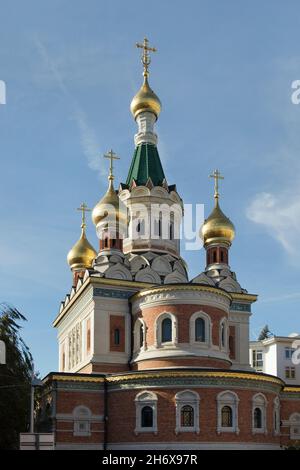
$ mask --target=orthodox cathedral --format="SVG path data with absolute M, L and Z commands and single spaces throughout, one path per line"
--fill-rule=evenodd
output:
M 161 110 L 161 102 L 149 85 L 150 53 L 155 52 L 146 39 L 138 47 L 142 49 L 143 84 L 131 102 L 131 112 L 137 124 L 137 132 L 134 137 L 135 147 L 126 182 L 114 186 L 113 164 L 119 158 L 112 150 L 105 156 L 110 162 L 107 191 L 90 213 L 100 242 L 96 250 L 86 238 L 86 204 L 81 205 L 82 221 L 80 238 L 70 251 L 67 258 L 72 274 L 72 286 L 62 303 L 53 325 L 58 331 L 59 371 L 48 374 L 43 381 L 40 409 L 37 418 L 37 429 L 54 433 L 55 449 L 278 449 L 300 439 L 300 385 L 287 385 L 281 378 L 256 371 L 249 365 L 249 323 L 252 305 L 258 298 L 240 285 L 229 263 L 230 250 L 235 236 L 235 227 L 220 207 L 219 180 L 223 178 L 216 169 L 212 175 L 215 181 L 214 203 L 212 211 L 199 229 L 206 253 L 206 267 L 193 279 L 188 279 L 187 266 L 180 253 L 180 230 L 183 214 L 183 202 L 175 184 L 169 184 L 159 157 L 155 125 Z

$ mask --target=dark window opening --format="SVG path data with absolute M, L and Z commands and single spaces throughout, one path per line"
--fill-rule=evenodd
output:
M 233 423 L 232 415 L 232 411 L 231 407 L 227 406 L 222 407 L 221 416 L 222 427 L 232 427 Z
M 203 318 L 197 318 L 195 322 L 195 341 L 200 342 L 205 342 L 205 322 Z
M 162 343 L 172 341 L 172 322 L 170 318 L 165 318 L 162 323 Z
M 257 429 L 261 429 L 262 427 L 262 412 L 260 408 L 255 408 L 254 413 L 254 428 Z
M 145 406 L 142 408 L 141 415 L 141 427 L 144 428 L 153 427 L 153 409 L 149 406 Z
M 119 345 L 120 343 L 120 331 L 119 329 L 115 329 L 114 332 L 114 343 L 115 345 Z
M 143 325 L 141 325 L 140 328 L 140 338 L 139 336 L 140 342 L 140 348 L 143 347 L 144 341 L 144 332 Z

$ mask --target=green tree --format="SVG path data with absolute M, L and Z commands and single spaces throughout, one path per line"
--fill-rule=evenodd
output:
M 6 364 L 0 364 L 0 449 L 18 449 L 19 443 L 19 433 L 28 431 L 29 427 L 30 405 L 30 391 L 32 372 L 32 357 L 28 347 L 24 342 L 20 335 L 21 328 L 20 323 L 27 320 L 16 308 L 3 303 L 0 306 L 0 340 L 4 341 L 6 348 Z
M 261 341 L 272 336 L 272 334 L 269 329 L 268 325 L 265 325 L 262 329 L 258 337 L 258 341 Z

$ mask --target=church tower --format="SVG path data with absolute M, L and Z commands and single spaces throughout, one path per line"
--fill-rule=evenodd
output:
M 174 185 L 169 186 L 158 153 L 157 142 L 158 138 L 154 128 L 161 110 L 161 102 L 149 85 L 150 52 L 156 52 L 155 48 L 150 47 L 147 39 L 145 38 L 143 44 L 136 45 L 143 50 L 142 58 L 143 70 L 143 83 L 140 89 L 133 99 L 130 108 L 138 127 L 137 133 L 134 138 L 135 148 L 126 183 L 121 185 L 119 194 L 120 198 L 128 208 L 129 219 L 127 236 L 124 240 L 123 247 L 125 254 L 130 254 L 131 258 L 138 255 L 142 256 L 146 259 L 147 275 L 148 282 L 160 283 L 160 277 L 164 276 L 163 283 L 185 282 L 187 278 L 185 264 L 180 256 L 180 228 L 183 212 L 183 203 Z

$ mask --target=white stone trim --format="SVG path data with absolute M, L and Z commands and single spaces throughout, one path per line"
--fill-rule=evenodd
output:
M 199 405 L 200 399 L 198 393 L 190 390 L 179 391 L 175 396 L 176 410 L 176 424 L 175 433 L 176 435 L 182 432 L 194 432 L 199 434 L 200 430 L 199 423 Z M 194 425 L 191 427 L 187 427 L 181 426 L 181 412 L 182 408 L 187 405 L 193 407 L 194 421 Z
M 158 348 L 167 347 L 171 345 L 176 346 L 178 343 L 178 323 L 177 318 L 173 313 L 167 312 L 163 312 L 156 318 L 154 327 L 155 335 L 155 347 Z M 162 324 L 163 320 L 168 318 L 171 320 L 172 324 L 172 339 L 170 342 L 166 342 L 162 343 Z
M 76 406 L 73 411 L 73 417 L 74 421 L 73 434 L 75 436 L 90 436 L 91 434 L 90 423 L 91 425 L 91 416 L 92 414 L 89 408 L 85 406 L 82 405 Z M 82 424 L 84 425 L 84 429 L 79 429 Z
M 252 434 L 267 434 L 267 400 L 265 396 L 261 393 L 256 393 L 252 398 Z M 260 410 L 261 412 L 262 427 L 260 428 L 255 428 L 254 412 L 256 408 Z
M 289 417 L 290 435 L 290 439 L 295 440 L 299 440 L 300 438 L 300 413 L 296 412 Z
M 150 391 L 142 391 L 137 394 L 135 399 L 136 413 L 136 421 L 135 434 L 137 435 L 140 433 L 147 433 L 151 432 L 155 434 L 158 432 L 157 425 L 157 396 L 154 392 Z M 152 407 L 153 413 L 153 427 L 142 427 L 142 421 L 141 423 L 142 413 L 142 409 L 146 406 Z
M 219 329 L 219 342 L 220 350 L 226 352 L 228 352 L 228 346 L 229 334 L 228 321 L 226 317 L 224 317 L 220 320 Z M 222 336 L 222 330 L 224 326 L 224 343 L 223 345 Z
M 208 314 L 201 310 L 201 311 L 196 312 L 191 315 L 189 323 L 190 344 L 194 347 L 205 348 L 210 348 L 212 344 L 212 328 L 213 324 L 209 315 Z M 195 337 L 196 327 L 196 321 L 199 317 L 200 318 L 204 320 L 205 326 L 205 340 L 204 342 L 196 341 Z
M 145 322 L 143 318 L 139 317 L 140 318 L 137 318 L 134 325 L 133 334 L 133 353 L 136 354 L 145 351 L 147 348 L 146 336 L 147 332 L 147 327 Z M 141 326 L 143 330 L 143 344 L 141 348 L 140 346 L 140 330 Z
M 238 408 L 239 400 L 238 396 L 235 392 L 228 390 L 218 393 L 217 400 L 217 434 L 226 433 L 235 433 L 238 435 L 240 431 L 238 425 Z M 225 406 L 229 406 L 232 411 L 232 427 L 222 427 L 222 408 Z

